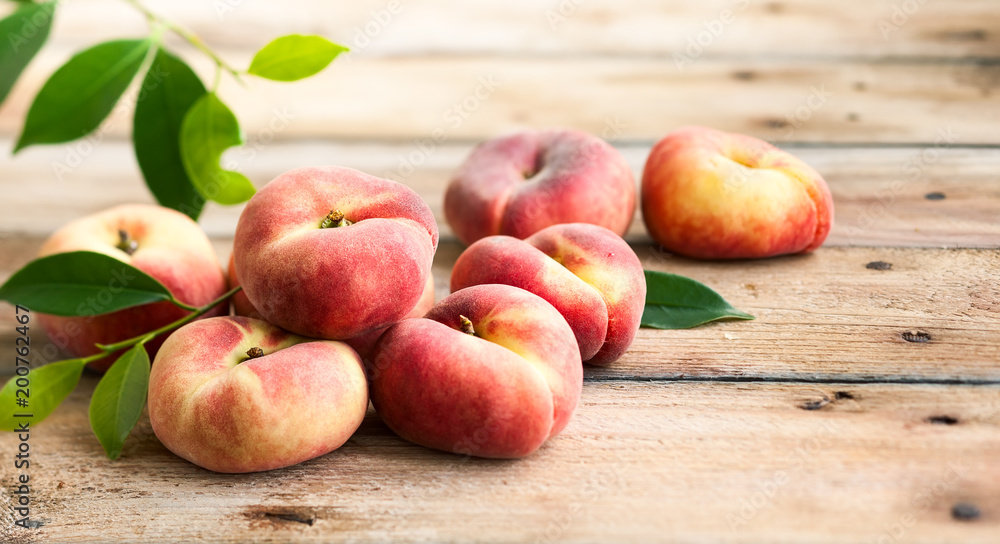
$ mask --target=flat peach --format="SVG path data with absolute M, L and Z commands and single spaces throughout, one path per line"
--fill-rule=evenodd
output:
M 626 232 L 633 218 L 635 206 L 635 182 L 630 168 L 619 152 L 601 139 L 577 130 L 547 130 L 522 132 L 484 142 L 473 151 L 454 176 L 445 193 L 444 209 L 448 224 L 465 245 L 490 235 L 507 235 L 522 239 L 553 224 L 583 222 L 603 226 L 620 235 Z
M 685 256 L 709 259 L 756 258 L 813 251 L 823 243 L 833 223 L 833 203 L 827 184 L 815 170 L 789 153 L 756 138 L 699 127 L 687 127 L 671 133 L 654 146 L 646 163 L 642 181 L 642 201 L 643 217 L 650 235 L 666 249 Z
M 415 192 L 401 184 L 342 167 L 312 167 L 285 172 L 259 191 L 248 203 L 239 220 L 234 241 L 235 271 L 250 303 L 268 321 L 297 334 L 326 339 L 348 339 L 379 329 L 403 319 L 417 304 L 425 290 L 438 240 L 437 226 L 430 208 Z
M 504 285 L 481 285 L 455 292 L 434 306 L 424 318 L 407 319 L 390 327 L 377 342 L 369 373 L 372 400 L 378 414 L 391 429 L 405 439 L 432 448 L 462 454 L 495 458 L 516 458 L 530 454 L 565 427 L 576 408 L 582 385 L 582 369 L 577 345 L 571 329 L 559 312 L 543 299 L 524 290 Z
M 357 354 L 344 343 L 301 338 L 262 321 L 240 317 L 219 317 L 190 323 L 175 332 L 166 340 L 151 369 L 147 410 L 154 433 L 166 447 L 179 456 L 211 471 L 236 473 L 268 470 L 289 466 L 327 453 L 340 447 L 361 424 L 368 406 L 367 388 L 362 364 Z
M 618 359 L 625 353 L 637 334 L 645 304 L 646 286 L 641 262 L 625 241 L 613 232 L 595 225 L 575 223 L 548 227 L 523 240 L 505 236 L 494 236 L 481 239 L 467 248 L 456 261 L 451 278 L 451 290 L 456 291 L 473 285 L 490 284 L 505 284 L 525 289 L 540 296 L 558 309 L 570 325 L 577 339 L 582 360 L 592 365 L 607 365 Z
M 226 293 L 226 280 L 217 256 L 207 236 L 195 222 L 180 212 L 159 206 L 142 204 L 127 204 L 114 207 L 70 222 L 53 233 L 40 248 L 38 257 L 73 251 L 91 251 L 105 254 L 141 270 L 161 283 L 182 302 L 194 306 L 203 306 Z M 94 343 L 110 344 L 146 333 L 184 317 L 189 312 L 168 302 L 152 303 L 103 314 L 115 291 L 127 285 L 130 274 L 123 272 L 115 278 L 110 278 L 107 299 L 96 297 L 89 306 L 89 311 L 103 313 L 81 317 L 68 317 L 38 314 L 38 321 L 52 342 L 76 358 L 99 353 Z M 90 367 L 99 371 L 105 371 L 116 358 L 108 357 L 91 363 Z M 165 334 L 145 344 L 146 348 L 153 357 L 165 339 Z M 223 315 L 226 311 L 226 304 L 221 304 L 203 316 Z

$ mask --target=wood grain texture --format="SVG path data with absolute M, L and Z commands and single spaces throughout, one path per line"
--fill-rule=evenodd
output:
M 1000 267 L 1000 253 L 994 250 L 920 250 L 889 248 L 823 248 L 810 255 L 728 263 L 705 263 L 664 255 L 654 246 L 636 247 L 646 268 L 672 272 L 697 279 L 717 290 L 735 306 L 756 316 L 754 321 L 718 323 L 682 331 L 641 331 L 632 349 L 606 376 L 756 378 L 804 380 L 907 381 L 1000 381 L 1000 285 L 995 276 Z M 930 335 L 927 342 L 907 342 L 905 334 L 915 332 Z M 869 269 L 871 262 L 889 263 L 890 270 Z
M 700 262 L 673 256 L 648 243 L 633 245 L 645 268 L 681 274 L 709 285 L 735 306 L 756 316 L 754 321 L 721 322 L 681 331 L 640 330 L 636 341 L 623 358 L 610 367 L 591 370 L 593 379 L 715 379 L 728 380 L 859 381 L 1000 383 L 1000 285 L 995 278 L 1000 266 L 1000 252 L 993 250 L 955 250 L 888 248 L 822 248 L 812 255 L 737 262 Z M 440 245 L 434 267 L 437 299 L 447 296 L 451 267 L 463 248 L 452 241 Z M 38 242 L 0 240 L 0 254 L 7 255 L 11 264 L 30 261 Z M 0 302 L 0 346 L 14 346 L 13 308 Z M 46 340 L 40 329 L 34 329 L 34 352 L 41 362 L 59 358 L 57 348 Z M 216 248 L 224 262 L 228 259 L 232 239 L 217 239 Z M 915 331 L 930 335 L 930 342 L 908 342 L 903 334 Z M 892 265 L 890 270 L 872 270 L 865 265 L 876 260 Z M 11 372 L 13 362 L 0 359 L 0 371 Z
M 931 144 L 923 147 L 855 147 L 786 145 L 787 149 L 815 167 L 826 178 L 834 196 L 836 220 L 826 245 L 986 248 L 1000 248 L 1000 176 L 1000 148 L 980 148 Z M 0 192 L 8 204 L 0 218 L 0 231 L 46 236 L 71 219 L 126 202 L 154 202 L 141 179 L 130 145 L 117 141 L 106 141 L 90 149 L 86 156 L 72 155 L 72 149 L 45 147 L 27 150 L 15 159 L 0 156 Z M 454 239 L 443 214 L 443 192 L 451 176 L 471 150 L 473 143 L 454 143 L 435 146 L 425 152 L 415 143 L 335 142 L 312 141 L 266 142 L 257 140 L 226 158 L 260 187 L 285 170 L 308 165 L 338 164 L 403 182 L 415 190 L 434 211 L 443 239 Z M 210 204 L 200 222 L 210 237 L 232 237 L 242 206 L 224 207 Z M 615 142 L 639 180 L 651 143 Z M 632 242 L 650 241 L 638 212 L 627 237 Z M 941 193 L 945 198 L 937 201 L 925 198 L 929 193 Z M 0 149 L 10 141 L 0 139 Z
M 706 283 L 756 321 L 715 323 L 685 331 L 641 330 L 630 351 L 611 368 L 586 368 L 581 405 L 566 431 L 528 459 L 506 462 L 469 459 L 419 448 L 394 436 L 372 412 L 344 448 L 310 462 L 263 474 L 219 475 L 199 469 L 166 451 L 143 416 L 118 461 L 107 461 L 87 422 L 87 405 L 98 378 L 89 374 L 63 407 L 31 432 L 32 517 L 41 527 L 30 532 L 13 527 L 16 435 L 0 432 L 0 542 L 22 544 L 46 542 L 559 542 L 994 543 L 1000 533 L 1000 222 L 1000 114 L 995 93 L 1000 77 L 1000 15 L 995 0 L 921 1 L 566 0 L 465 3 L 454 0 L 400 1 L 398 13 L 386 14 L 391 0 L 262 2 L 250 0 L 144 0 L 151 8 L 193 29 L 235 65 L 246 66 L 256 49 L 280 33 L 320 33 L 354 49 L 318 77 L 291 85 L 252 81 L 247 89 L 226 81 L 220 93 L 238 114 L 250 143 L 225 155 L 224 166 L 242 170 L 259 187 L 283 171 L 303 165 L 338 164 L 406 182 L 430 204 L 443 237 L 434 266 L 437 298 L 447 295 L 450 270 L 460 251 L 441 214 L 444 185 L 475 143 L 501 133 L 531 127 L 568 126 L 586 130 L 614 142 L 638 176 L 653 141 L 683 124 L 701 124 L 776 141 L 821 171 L 835 196 L 836 222 L 826 245 L 813 255 L 740 262 L 699 262 L 672 256 L 652 245 L 638 214 L 627 237 L 647 268 L 678 273 Z M 128 143 L 134 88 L 95 135 L 68 145 L 31 147 L 13 158 L 0 152 L 0 282 L 33 257 L 44 237 L 69 220 L 124 202 L 150 202 Z M 100 40 L 145 35 L 147 23 L 119 0 L 62 3 L 50 42 L 0 108 L 0 149 L 11 149 L 32 98 L 48 76 L 72 54 Z M 225 263 L 241 207 L 209 206 L 201 222 Z M 12 307 L 0 302 L 0 352 L 10 353 L 15 332 Z M 58 349 L 32 326 L 34 364 L 59 358 Z M 207 82 L 214 68 L 188 47 L 168 38 Z M 2 357 L 0 380 L 8 379 L 14 361 Z M 979 513 L 963 521 L 955 507 Z M 728 8 L 734 18 L 717 26 Z
M 480 140 L 505 132 L 532 127 L 574 127 L 600 135 L 612 132 L 621 140 L 655 140 L 678 126 L 698 124 L 779 141 L 861 143 L 884 141 L 919 144 L 935 141 L 939 130 L 950 131 L 961 144 L 1000 145 L 996 127 L 1000 121 L 994 90 L 1000 79 L 1000 62 L 932 62 L 896 60 L 824 62 L 790 59 L 760 60 L 699 59 L 680 71 L 670 58 L 627 57 L 561 58 L 534 57 L 516 58 L 474 55 L 439 55 L 422 57 L 376 57 L 336 63 L 316 77 L 293 85 L 255 80 L 246 87 L 225 79 L 219 95 L 236 113 L 246 133 L 266 137 L 355 139 L 389 141 L 438 138 L 438 142 Z M 32 98 L 44 81 L 72 52 L 54 47 L 30 66 L 4 105 L 0 119 L 0 135 L 13 137 L 18 134 Z M 129 136 L 134 92 L 121 101 L 94 140 Z M 194 57 L 191 64 L 210 82 L 213 64 Z M 230 54 L 238 65 L 248 64 L 251 54 Z
M 34 516 L 44 524 L 34 533 L 4 526 L 4 542 L 236 542 L 259 541 L 296 542 L 467 541 L 471 535 L 484 542 L 871 542 L 890 534 L 910 543 L 994 542 L 1000 527 L 1000 466 L 995 461 L 1000 442 L 1000 388 L 995 386 L 730 384 L 708 383 L 586 383 L 577 415 L 563 433 L 530 457 L 519 461 L 484 461 L 435 452 L 405 442 L 391 434 L 372 412 L 355 436 L 340 450 L 297 466 L 262 474 L 216 475 L 173 456 L 156 440 L 145 417 L 128 440 L 120 461 L 108 461 L 86 425 L 86 404 L 96 379 L 87 376 L 79 391 L 47 421 L 35 427 L 31 439 Z M 975 521 L 956 521 L 950 513 L 956 503 L 973 504 L 981 513 Z M 0 478 L 7 486 L 16 474 L 8 462 L 1 465 Z M 0 451 L 12 451 L 16 436 L 0 434 Z M 933 424 L 929 418 L 948 415 L 956 425 Z M 835 399 L 812 411 L 802 407 L 825 399 Z
M 213 45 L 254 52 L 280 31 L 323 34 L 352 47 L 356 56 L 487 53 L 497 55 L 559 55 L 576 56 L 669 54 L 683 52 L 707 30 L 716 35 L 704 49 L 703 56 L 807 56 L 823 58 L 908 56 L 915 57 L 995 57 L 1000 46 L 1000 18 L 990 0 L 906 3 L 823 0 L 774 1 L 714 0 L 709 1 L 603 0 L 548 1 L 518 0 L 482 3 L 474 8 L 459 0 L 399 1 L 396 8 L 387 0 L 360 0 L 353 2 L 330 2 L 323 0 L 295 0 L 281 4 L 240 0 L 201 2 L 194 0 L 150 0 L 144 3 L 154 11 L 189 27 Z M 107 38 L 144 33 L 147 27 L 142 16 L 112 0 L 93 0 L 81 5 L 68 2 L 62 7 L 53 32 L 54 43 L 82 46 L 97 37 Z M 718 19 L 723 25 L 705 25 Z M 722 21 L 726 9 L 732 14 Z

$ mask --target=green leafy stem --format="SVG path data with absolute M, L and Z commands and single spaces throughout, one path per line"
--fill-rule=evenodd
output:
M 110 344 L 95 344 L 103 353 L 89 356 L 81 359 L 84 363 L 98 360 L 119 350 L 138 344 L 142 344 L 166 332 L 170 331 L 196 319 L 227 300 L 242 288 L 237 286 L 211 302 L 202 307 L 192 307 L 179 302 L 175 298 L 170 301 L 181 308 L 190 309 L 191 313 L 175 321 L 142 335 Z
M 229 73 L 239 82 L 243 83 L 241 76 L 244 72 L 233 67 L 226 62 L 196 35 L 184 27 L 164 18 L 153 12 L 137 0 L 123 0 L 131 5 L 145 16 L 152 26 L 159 27 L 172 32 L 186 41 L 206 55 L 215 63 L 217 71 L 213 91 L 217 88 L 223 70 Z
M 320 36 L 288 35 L 271 41 L 257 52 L 245 71 L 232 66 L 191 31 L 149 10 L 140 0 L 122 0 L 146 16 L 150 29 L 148 37 L 105 41 L 78 52 L 52 74 L 33 99 L 13 153 L 31 146 L 70 142 L 97 132 L 138 76 L 142 82 L 133 117 L 133 149 L 146 184 L 160 205 L 181 211 L 197 221 L 207 201 L 228 205 L 247 201 L 256 190 L 243 174 L 220 167 L 223 152 L 246 141 L 235 115 L 217 94 L 223 72 L 245 85 L 244 74 L 285 83 L 318 74 L 347 49 Z M 202 315 L 229 298 L 238 288 L 199 308 L 180 301 L 155 279 L 107 254 L 81 251 L 42 257 L 17 270 L 0 288 L 0 297 L 27 311 L 64 316 L 89 316 L 165 301 L 191 312 L 179 320 L 136 337 L 106 345 L 96 345 L 97 353 L 29 369 L 28 347 L 23 348 L 15 376 L 0 389 L 0 406 L 17 408 L 0 410 L 0 429 L 15 430 L 45 420 L 76 387 L 86 364 L 123 351 L 97 384 L 90 402 L 90 423 L 110 459 L 119 457 L 124 441 L 140 417 L 147 396 L 150 364 L 145 343 Z M 16 1 L 14 11 L 0 20 L 4 46 L 0 48 L 0 106 L 18 79 L 47 40 L 61 0 L 35 1 Z M 180 58 L 166 49 L 162 39 L 166 33 L 174 33 L 215 62 L 214 83 L 207 89 L 197 74 Z
M 0 298 L 18 306 L 18 311 L 31 311 L 68 317 L 97 315 L 153 303 L 168 302 L 191 312 L 178 320 L 134 337 L 109 344 L 95 344 L 98 351 L 92 355 L 60 361 L 21 372 L 28 366 L 28 347 L 18 348 L 18 374 L 0 389 L 0 406 L 17 407 L 19 395 L 25 397 L 22 411 L 0 412 L 0 429 L 9 430 L 23 429 L 48 417 L 77 386 L 85 365 L 126 349 L 110 367 L 94 390 L 89 409 L 91 427 L 110 459 L 120 457 L 124 442 L 141 416 L 148 390 L 150 361 L 144 346 L 148 341 L 196 319 L 225 301 L 241 289 L 236 287 L 208 304 L 198 307 L 181 302 L 160 282 L 131 265 L 103 253 L 78 251 L 56 254 L 36 259 L 15 272 L 0 288 Z M 641 326 L 664 329 L 689 328 L 720 319 L 754 319 L 750 315 L 736 309 L 710 288 L 696 281 L 678 275 L 646 270 L 645 277 L 647 292 Z M 27 316 L 18 319 L 27 334 Z M 30 385 L 30 412 L 27 400 Z
M 244 74 L 285 83 L 318 74 L 347 49 L 320 36 L 289 35 L 276 38 L 258 51 L 245 71 L 231 65 L 191 31 L 151 11 L 138 0 L 122 0 L 148 18 L 151 33 L 146 39 L 125 39 L 103 42 L 77 53 L 51 75 L 32 102 L 23 128 L 14 148 L 14 153 L 33 145 L 65 143 L 85 137 L 98 130 L 137 76 L 142 76 L 142 90 L 136 103 L 133 121 L 134 150 L 144 180 L 159 204 L 182 212 L 197 220 L 208 200 L 227 205 L 245 202 L 256 192 L 254 186 L 243 174 L 220 167 L 220 159 L 226 149 L 246 142 L 236 116 L 216 94 L 224 72 L 243 84 Z M 18 78 L 46 41 L 60 0 L 41 2 L 19 2 L 13 13 L 0 21 L 0 34 L 7 43 L 0 50 L 0 105 Z M 216 67 L 213 85 L 208 89 L 185 62 L 165 48 L 161 37 L 168 32 L 178 35 L 212 60 Z
M 22 372 L 22 361 L 28 363 L 28 347 L 20 347 L 17 375 L 0 388 L 0 406 L 21 408 L 0 411 L 0 429 L 11 431 L 23 429 L 48 417 L 77 386 L 85 365 L 125 350 L 112 364 L 94 390 L 89 411 L 91 426 L 109 458 L 118 459 L 125 440 L 137 422 L 145 405 L 148 386 L 150 361 L 145 346 L 147 342 L 202 316 L 227 300 L 241 288 L 236 287 L 209 303 L 196 307 L 180 301 L 161 283 L 136 268 L 102 253 L 79 251 L 38 258 L 16 272 L 0 287 L 0 299 L 13 303 L 21 310 L 65 316 L 90 316 L 126 309 L 146 304 L 166 301 L 191 312 L 181 318 L 135 337 L 108 344 L 94 344 L 98 351 L 92 355 L 59 361 Z M 93 301 L 109 290 L 115 294 L 108 303 L 95 308 Z

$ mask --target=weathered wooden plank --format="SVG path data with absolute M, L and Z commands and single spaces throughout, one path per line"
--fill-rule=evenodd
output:
M 659 377 L 703 376 L 820 380 L 1000 380 L 1000 285 L 995 276 L 1000 267 L 1000 252 L 993 250 L 952 250 L 884 248 L 823 248 L 811 255 L 728 263 L 705 263 L 668 256 L 652 246 L 636 247 L 645 267 L 689 276 L 713 287 L 735 306 L 756 315 L 755 321 L 718 323 L 683 331 L 641 331 L 631 350 L 612 368 L 593 375 Z
M 1000 267 L 1000 252 L 993 250 L 953 250 L 885 248 L 822 248 L 812 255 L 740 262 L 700 262 L 674 257 L 649 244 L 635 244 L 645 268 L 682 274 L 708 284 L 738 308 L 756 315 L 756 321 L 718 323 L 681 331 L 641 330 L 629 353 L 611 367 L 590 371 L 593 379 L 690 379 L 695 378 L 824 381 L 1000 381 L 1000 287 L 995 276 Z M 451 241 L 440 245 L 434 270 L 438 299 L 447 294 L 450 270 L 462 247 Z M 0 253 L 12 267 L 30 259 L 38 243 L 15 239 L 11 242 L 0 241 Z M 14 345 L 13 309 L 0 303 L 0 346 Z M 58 351 L 34 328 L 33 349 L 39 361 L 56 359 Z M 220 239 L 215 243 L 222 259 L 228 259 L 232 241 Z M 869 269 L 866 264 L 878 261 L 892 265 L 889 270 Z M 0 359 L 0 370 L 10 372 L 13 362 Z M 908 342 L 903 335 L 915 332 L 919 335 Z M 0 271 L 2 279 L 14 268 Z
M 935 57 L 995 56 L 1000 44 L 1000 18 L 991 0 L 967 0 L 947 2 L 879 2 L 822 0 L 758 2 L 746 0 L 679 1 L 631 0 L 608 1 L 578 0 L 539 2 L 524 0 L 470 4 L 456 0 L 327 2 L 322 0 L 298 0 L 282 4 L 236 0 L 201 2 L 193 0 L 152 0 L 144 3 L 152 9 L 191 28 L 211 44 L 252 51 L 280 32 L 321 33 L 353 47 L 355 56 L 478 52 L 502 55 L 535 54 L 560 55 L 616 55 L 694 53 L 707 57 L 765 55 L 831 57 L 931 56 Z M 83 45 L 98 39 L 145 33 L 145 20 L 135 12 L 111 0 L 98 0 L 84 4 L 67 3 L 62 7 L 53 35 L 55 43 Z
M 220 476 L 200 469 L 170 454 L 154 437 L 145 417 L 126 445 L 122 459 L 109 462 L 87 426 L 86 404 L 96 379 L 87 376 L 81 389 L 48 421 L 31 430 L 32 517 L 43 524 L 33 533 L 2 525 L 6 542 L 171 542 L 186 541 L 379 542 L 383 541 L 584 542 L 879 542 L 994 542 L 1000 527 L 1000 466 L 995 461 L 1000 442 L 1000 388 L 993 386 L 732 384 L 615 382 L 586 384 L 578 413 L 564 432 L 531 457 L 517 461 L 483 461 L 435 452 L 405 442 L 392 435 L 372 414 L 349 442 L 338 451 L 295 467 L 261 474 Z M 962 503 L 976 507 L 980 515 L 972 521 L 956 521 L 951 511 Z M 8 490 L 17 473 L 11 463 L 2 463 L 0 478 Z M 0 434 L 0 452 L 15 451 L 17 435 Z
M 951 132 L 960 144 L 1000 144 L 1000 110 L 993 95 L 1000 71 L 998 62 L 920 62 L 899 60 L 820 62 L 810 59 L 700 59 L 680 72 L 669 57 L 503 57 L 479 55 L 375 57 L 336 64 L 311 80 L 292 85 L 257 81 L 244 88 L 226 78 L 220 94 L 235 111 L 249 134 L 282 137 L 394 140 L 422 139 L 444 141 L 477 140 L 524 127 L 570 126 L 627 140 L 652 140 L 681 125 L 702 124 L 780 141 L 867 143 L 872 142 L 932 143 L 941 131 Z M 56 47 L 31 65 L 4 106 L 0 135 L 11 136 L 19 131 L 33 94 L 72 50 Z M 123 137 L 131 131 L 131 99 L 126 99 L 104 128 L 103 137 Z M 199 59 L 194 65 L 209 82 L 214 66 Z M 237 64 L 249 63 L 250 54 L 233 55 Z
M 932 145 L 924 147 L 881 148 L 788 146 L 789 150 L 813 165 L 828 181 L 835 199 L 836 220 L 827 245 L 942 247 L 1000 247 L 1000 157 L 1000 150 Z M 130 145 L 119 141 L 106 141 L 78 155 L 75 147 L 46 147 L 28 150 L 16 158 L 0 157 L 0 190 L 6 205 L 0 219 L 0 232 L 17 232 L 44 237 L 70 219 L 126 202 L 153 202 L 139 175 Z M 441 144 L 425 151 L 415 143 L 403 142 L 394 144 L 323 142 L 265 143 L 257 140 L 226 157 L 260 187 L 285 170 L 306 165 L 339 164 L 405 182 L 427 201 L 436 215 L 443 239 L 453 238 L 442 211 L 444 187 L 472 146 L 468 143 Z M 200 223 L 211 236 L 231 238 L 242 207 L 209 206 Z M 617 143 L 639 180 L 651 144 Z M 649 240 L 638 213 L 627 238 L 635 243 Z M 943 199 L 926 199 L 926 195 L 939 192 Z M 0 149 L 11 142 L 0 138 Z

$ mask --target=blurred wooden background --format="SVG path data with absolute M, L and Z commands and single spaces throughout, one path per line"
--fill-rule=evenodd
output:
M 831 242 L 840 245 L 968 245 L 997 247 L 1000 229 L 980 195 L 998 193 L 996 144 L 1000 144 L 1000 110 L 995 89 L 1000 83 L 1000 13 L 993 0 L 927 1 L 900 26 L 891 2 L 754 2 L 747 0 L 695 2 L 569 0 L 468 3 L 444 1 L 399 4 L 393 15 L 389 0 L 360 2 L 219 0 L 203 1 L 147 1 L 150 8 L 192 28 L 236 66 L 247 66 L 255 50 L 274 37 L 288 32 L 321 33 L 354 49 L 315 78 L 290 84 L 250 79 L 246 89 L 226 78 L 220 93 L 239 116 L 250 143 L 225 157 L 260 186 L 287 169 L 306 164 L 343 164 L 410 183 L 440 212 L 443 185 L 471 146 L 486 138 L 527 127 L 576 127 L 605 137 L 623 149 L 639 175 L 650 144 L 674 128 L 692 123 L 754 135 L 792 148 L 825 175 L 837 197 L 837 223 Z M 125 99 L 98 136 L 68 145 L 28 148 L 15 157 L 1 156 L 0 195 L 40 205 L 7 207 L 0 220 L 0 231 L 44 235 L 72 217 L 123 202 L 150 201 L 131 151 L 131 100 Z M 0 149 L 11 149 L 34 94 L 48 76 L 74 52 L 102 39 L 144 35 L 145 19 L 118 0 L 68 1 L 58 15 L 49 44 L 27 71 L 0 113 Z M 958 185 L 945 202 L 914 202 L 909 209 L 872 213 L 881 203 L 922 197 L 940 177 Z M 201 222 L 213 236 L 231 236 L 240 207 L 212 207 Z M 184 44 L 171 41 L 209 83 L 213 65 Z M 443 130 L 444 141 L 427 143 L 435 129 Z M 908 182 L 906 192 L 894 187 L 899 180 Z M 641 220 L 632 231 L 641 236 Z
M 447 293 L 449 267 L 459 252 L 440 213 L 444 185 L 471 147 L 486 138 L 527 127 L 573 126 L 603 136 L 622 151 L 638 175 L 654 140 L 682 125 L 697 124 L 766 138 L 804 158 L 828 179 L 836 204 L 836 224 L 827 244 L 812 256 L 730 263 L 695 262 L 667 255 L 651 244 L 638 216 L 628 237 L 648 268 L 678 272 L 707 283 L 758 320 L 679 331 L 642 331 L 630 353 L 611 369 L 588 369 L 580 412 L 565 433 L 529 459 L 510 463 L 470 461 L 413 447 L 392 436 L 373 415 L 344 449 L 297 467 L 265 474 L 233 477 L 209 474 L 171 456 L 142 421 L 120 462 L 108 462 L 85 422 L 92 377 L 37 433 L 37 507 L 44 524 L 34 533 L 11 529 L 5 517 L 10 495 L 0 496 L 5 541 L 281 541 L 384 540 L 789 542 L 996 542 L 1000 533 L 1000 99 L 1000 10 L 995 0 L 763 1 L 552 0 L 491 2 L 152 0 L 145 5 L 191 28 L 235 65 L 246 66 L 256 49 L 281 33 L 319 33 L 354 49 L 317 77 L 290 85 L 254 80 L 245 88 L 227 79 L 220 92 L 242 121 L 249 143 L 225 156 L 226 167 L 241 169 L 259 187 L 284 170 L 310 164 L 341 164 L 402 181 L 421 193 L 438 215 L 443 241 L 435 268 L 439 297 Z M 99 134 L 80 142 L 0 154 L 0 280 L 31 259 L 45 235 L 68 220 L 123 202 L 150 201 L 130 148 L 131 100 L 126 98 Z M 49 42 L 0 110 L 0 149 L 11 149 L 33 95 L 51 72 L 74 52 L 100 40 L 145 34 L 145 20 L 120 0 L 74 0 L 62 5 Z M 210 205 L 201 222 L 225 259 L 240 208 Z M 0 346 L 13 345 L 13 311 L 0 303 Z M 170 41 L 207 81 L 212 66 L 189 47 Z M 10 435 L 2 435 L 0 457 L 15 448 Z M 910 330 L 928 334 L 930 342 L 907 342 Z M 9 488 L 14 474 L 3 460 L 2 484 Z M 892 264 L 888 271 L 865 267 L 875 260 Z

